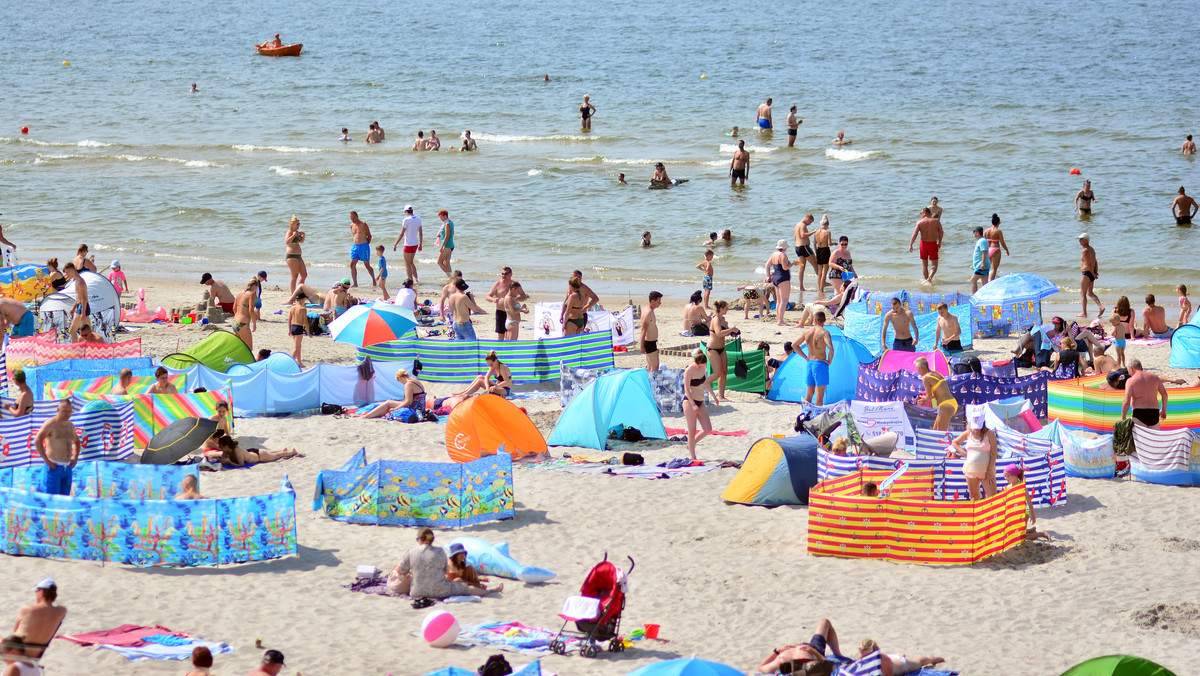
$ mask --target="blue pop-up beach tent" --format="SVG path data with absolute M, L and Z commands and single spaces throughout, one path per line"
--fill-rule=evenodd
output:
M 551 446 L 575 446 L 604 450 L 609 430 L 618 425 L 636 428 L 645 438 L 666 439 L 666 432 L 653 393 L 646 369 L 617 370 L 601 375 L 586 386 L 582 392 L 574 397 L 562 413 L 547 443 Z
M 1188 324 L 1177 329 L 1171 337 L 1169 365 L 1174 368 L 1200 368 L 1200 325 Z
M 854 399 L 857 385 L 859 364 L 872 362 L 875 356 L 862 343 L 847 336 L 838 327 L 826 327 L 831 335 L 834 352 L 834 357 L 829 369 L 829 381 L 824 396 L 825 404 Z M 806 392 L 805 378 L 807 371 L 807 360 L 793 353 L 779 366 L 774 375 L 771 389 L 767 396 L 769 400 L 793 402 L 803 402 Z

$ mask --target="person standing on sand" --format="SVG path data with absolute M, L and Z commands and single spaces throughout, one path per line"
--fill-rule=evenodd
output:
M 80 327 L 90 322 L 90 311 L 88 289 L 74 263 L 67 263 L 63 268 L 63 273 L 66 279 L 72 283 L 75 295 L 75 301 L 71 310 L 72 320 L 68 330 L 70 343 L 77 342 L 77 335 Z
M 1128 361 L 1128 370 L 1130 375 L 1125 384 L 1125 397 L 1122 405 L 1121 418 L 1126 419 L 1131 414 L 1134 419 L 1148 427 L 1157 428 L 1161 421 L 1167 418 L 1168 393 L 1162 381 L 1157 375 L 1144 371 L 1141 362 L 1135 358 Z
M 684 368 L 683 377 L 684 394 L 683 409 L 685 414 L 687 433 L 687 447 L 692 460 L 697 462 L 696 445 L 713 431 L 705 399 L 706 393 L 711 396 L 714 402 L 718 402 L 716 394 L 712 389 L 707 371 L 707 358 L 701 349 L 696 349 L 693 359 L 693 363 Z
M 585 94 L 583 97 L 582 103 L 578 110 L 581 117 L 581 127 L 583 131 L 591 131 L 591 119 L 594 115 L 596 111 L 596 107 L 590 103 L 590 96 Z
M 916 344 L 919 340 L 919 329 L 911 312 L 901 302 L 899 298 L 893 297 L 891 301 L 891 309 L 884 315 L 884 319 L 881 336 L 881 344 L 886 345 L 886 338 L 887 328 L 889 324 L 893 327 L 893 338 L 891 349 L 899 351 L 916 352 Z M 911 325 L 912 331 L 908 331 Z
M 495 331 L 498 340 L 503 340 L 506 333 L 507 314 L 499 305 L 500 299 L 508 295 L 509 287 L 513 281 L 511 268 L 506 266 L 501 271 L 498 279 L 490 288 L 485 300 L 496 304 L 495 317 Z M 518 300 L 526 300 L 527 296 Z
M 1196 144 L 1194 143 L 1192 134 L 1187 134 L 1181 149 L 1181 154 L 1188 155 L 1196 154 Z
M 1187 288 L 1185 284 L 1178 284 L 1175 291 L 1179 294 L 1178 299 L 1180 310 L 1176 328 L 1178 329 L 1187 323 L 1192 313 L 1192 305 L 1187 293 Z
M 478 341 L 471 318 L 471 312 L 487 313 L 479 307 L 467 291 L 470 287 L 460 276 L 454 283 L 455 291 L 448 298 L 448 321 L 453 321 L 454 339 L 460 341 L 469 341 L 473 342 Z M 505 313 L 499 306 L 499 298 L 496 298 L 498 316 Z M 504 334 L 500 334 L 497 339 L 502 340 Z M 505 295 L 509 289 L 505 285 Z
M 757 123 L 760 131 L 771 131 L 773 126 L 771 108 L 772 102 L 772 98 L 767 98 L 765 103 L 759 105 L 757 109 Z
M 1075 212 L 1081 216 L 1086 216 L 1090 215 L 1092 208 L 1092 203 L 1098 201 L 1095 196 L 1091 188 L 1090 180 L 1085 180 L 1083 188 L 1076 194 L 1074 202 L 1075 206 Z
M 1001 247 L 1006 255 L 1011 255 L 999 226 L 1001 221 L 997 213 L 992 215 L 991 222 L 991 226 L 984 231 L 983 235 L 988 244 L 988 253 L 991 268 L 989 276 L 989 280 L 996 279 L 1000 262 L 1001 252 Z
M 810 238 L 813 233 L 808 228 L 815 220 L 811 213 L 806 215 L 794 228 L 794 233 L 796 261 L 800 269 L 797 277 L 799 291 L 807 290 L 802 282 L 807 265 L 812 264 L 816 273 L 816 261 L 813 250 L 810 244 Z
M 990 269 L 990 259 L 988 255 L 988 241 L 983 237 L 984 229 L 980 226 L 976 226 L 973 230 L 973 235 L 976 241 L 973 252 L 971 286 L 973 295 L 980 286 L 987 283 Z
M 560 322 L 563 326 L 563 336 L 571 336 L 584 333 L 586 328 L 588 317 L 588 311 L 593 307 L 594 303 L 589 301 L 582 291 L 582 281 L 580 276 L 572 276 L 569 281 L 569 291 L 563 302 L 560 317 Z
M 705 253 L 705 260 L 697 264 L 695 267 L 702 272 L 702 288 L 704 291 L 704 306 L 707 310 L 710 306 L 710 298 L 713 285 L 714 268 L 713 263 L 714 253 L 711 249 L 707 249 Z
M 423 249 L 423 231 L 421 218 L 415 216 L 413 207 L 410 203 L 404 209 L 406 216 L 402 223 L 402 228 L 393 246 L 395 252 L 403 239 L 404 243 L 403 255 L 407 278 L 413 279 L 415 283 L 419 282 L 417 270 L 415 263 L 415 254 Z
M 944 234 L 940 221 L 932 216 L 930 207 L 923 207 L 920 213 L 921 217 L 917 222 L 910 238 L 909 252 L 913 252 L 913 246 L 920 235 L 920 257 L 922 266 L 923 280 L 931 284 L 938 268 L 939 250 Z
M 94 257 L 89 255 L 89 247 L 85 244 L 81 244 L 77 250 L 77 254 L 72 261 L 76 269 L 80 271 L 89 270 L 93 272 L 97 271 L 94 261 Z
M 815 324 L 804 329 L 793 343 L 793 353 L 806 361 L 806 372 L 805 381 L 807 387 L 805 401 L 819 406 L 823 405 L 825 389 L 829 382 L 829 367 L 834 357 L 834 349 L 830 332 L 825 327 L 826 316 L 824 310 L 818 310 L 814 317 Z M 801 348 L 807 346 L 807 354 Z
M 34 440 L 35 449 L 45 464 L 47 469 L 40 492 L 58 495 L 70 495 L 72 484 L 72 470 L 77 464 L 80 451 L 80 441 L 70 417 L 73 411 L 70 399 L 64 399 L 58 404 L 56 415 L 42 424 Z
M 938 304 L 936 308 L 938 315 L 935 336 L 935 344 L 939 345 L 942 350 L 947 353 L 962 351 L 961 338 L 961 329 L 958 317 L 949 312 L 947 303 L 943 302 Z
M 441 209 L 437 214 L 442 223 L 435 241 L 435 246 L 438 250 L 437 264 L 442 271 L 446 273 L 448 278 L 452 279 L 451 258 L 455 245 L 454 241 L 455 225 L 449 218 L 447 210 Z
M 239 293 L 235 299 L 231 330 L 240 337 L 252 353 L 253 349 L 253 338 L 250 324 L 253 320 L 253 304 L 256 297 L 256 285 L 257 277 L 247 284 L 243 292 Z
M 24 655 L 36 659 L 42 656 L 50 642 L 57 633 L 67 613 L 66 606 L 54 605 L 57 598 L 57 586 L 54 580 L 47 577 L 38 582 L 34 587 L 35 599 L 34 603 L 25 605 L 19 609 L 13 632 L 25 645 Z
M 362 261 L 372 281 L 372 286 L 376 286 L 375 273 L 370 262 L 371 253 L 370 244 L 372 237 L 368 224 L 360 220 L 356 211 L 350 211 L 350 218 L 351 222 L 350 227 L 353 241 L 350 253 L 350 260 L 349 265 L 351 274 L 352 286 L 357 289 L 357 262 Z
M 1191 223 L 1197 212 L 1200 208 L 1195 200 L 1186 194 L 1185 187 L 1181 185 L 1178 190 L 1178 195 L 1172 203 L 1171 209 L 1172 213 L 1176 220 L 1177 225 L 1187 225 Z
M 590 303 L 591 307 L 595 307 L 600 305 L 600 300 L 597 294 L 587 284 L 583 282 L 583 272 L 577 269 L 572 272 L 572 277 L 580 279 L 580 288 L 585 299 Z M 569 284 L 567 294 L 570 295 L 571 291 Z
M 1097 259 L 1094 249 L 1090 244 L 1090 239 L 1088 233 L 1082 233 L 1076 236 L 1082 248 L 1081 261 L 1081 297 L 1082 311 L 1077 317 L 1088 317 L 1087 302 L 1089 297 L 1095 301 L 1098 307 L 1097 317 L 1102 316 L 1105 310 L 1099 298 L 1094 292 L 1094 282 L 1099 276 Z
M 796 116 L 797 106 L 791 106 L 789 114 L 786 121 L 788 138 L 787 147 L 794 147 L 795 142 L 798 134 L 798 127 L 803 121 Z
M 301 245 L 305 240 L 305 233 L 299 230 L 300 222 L 298 218 L 293 215 L 290 220 L 288 229 L 285 235 L 285 261 L 289 269 L 291 278 L 289 288 L 289 292 L 295 291 L 296 287 L 305 283 L 307 276 L 307 269 L 302 256 Z
M 519 297 L 524 295 L 523 289 L 519 282 L 514 282 L 510 285 L 508 294 L 497 303 L 497 307 L 504 310 L 506 314 L 506 331 L 505 339 L 511 341 L 519 340 L 521 314 L 529 314 L 530 310 L 529 306 L 520 302 Z
M 294 296 L 294 303 L 289 313 L 288 325 L 289 333 L 293 338 L 294 346 L 292 356 L 300 367 L 304 368 L 301 355 L 302 340 L 304 336 L 312 335 L 307 313 L 306 301 L 307 297 L 302 291 Z
M 730 166 L 731 188 L 739 183 L 744 186 L 747 177 L 750 158 L 748 151 L 745 150 L 745 140 L 738 140 L 738 148 L 733 155 Z
M 775 288 L 777 325 L 783 326 L 785 321 L 785 315 L 790 298 L 791 282 L 791 263 L 786 254 L 786 241 L 781 239 L 777 243 L 777 247 L 764 266 L 767 271 L 767 276 L 764 281 Z M 770 306 L 764 306 L 763 313 L 765 315 Z
M 658 329 L 655 311 L 661 304 L 663 295 L 657 291 L 650 291 L 648 298 L 648 303 L 642 313 L 640 331 L 639 343 L 646 358 L 648 371 L 659 371 L 659 356 L 657 344 L 658 336 Z
M 448 327 L 452 326 L 451 319 L 446 308 L 446 304 L 449 297 L 455 290 L 455 282 L 463 277 L 461 270 L 455 270 L 450 278 L 450 282 L 443 286 L 439 302 L 439 316 L 446 320 Z

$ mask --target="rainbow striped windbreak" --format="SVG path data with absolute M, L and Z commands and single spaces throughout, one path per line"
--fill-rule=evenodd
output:
M 1124 390 L 1100 390 L 1099 385 L 1105 381 L 1105 376 L 1097 375 L 1077 379 L 1050 381 L 1048 387 L 1048 418 L 1058 420 L 1067 428 L 1082 429 L 1108 435 L 1121 417 L 1121 410 L 1125 394 Z M 1167 418 L 1160 424 L 1163 429 L 1189 428 L 1200 431 L 1200 388 L 1169 387 L 1168 393 Z
M 218 391 L 208 391 L 200 393 L 111 395 L 77 392 L 75 398 L 86 400 L 101 400 L 116 404 L 131 401 L 134 405 L 134 442 L 137 448 L 145 449 L 153 435 L 171 423 L 186 417 L 210 417 L 216 414 L 216 403 L 222 400 L 233 401 L 228 387 Z
M 1025 491 L 1006 490 L 995 496 L 972 502 L 946 502 L 933 500 L 934 474 L 932 469 L 908 471 L 895 482 L 886 498 L 862 497 L 861 488 L 868 480 L 880 485 L 892 472 L 877 470 L 864 470 L 836 479 L 820 482 L 809 493 L 808 550 L 809 554 L 936 564 L 970 564 L 1014 546 L 1025 538 Z
M 489 369 L 485 359 L 489 351 L 495 351 L 502 362 L 510 368 L 515 383 L 533 383 L 559 380 L 562 365 L 572 368 L 607 369 L 614 368 L 612 334 L 606 331 L 568 337 L 529 341 L 454 341 L 411 339 L 377 344 L 357 350 L 358 362 L 368 355 L 375 361 L 410 361 L 419 358 L 423 368 L 419 378 L 432 382 L 469 382 Z

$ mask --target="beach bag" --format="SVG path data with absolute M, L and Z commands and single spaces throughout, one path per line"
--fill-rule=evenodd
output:
M 748 365 L 745 359 L 739 357 L 735 362 L 734 371 L 735 377 L 742 379 L 746 379 L 749 374 L 749 370 Z
M 982 365 L 978 357 L 971 356 L 963 359 L 954 365 L 953 369 L 953 373 L 957 375 L 966 374 L 982 374 Z
M 504 656 L 497 654 L 489 656 L 485 664 L 476 671 L 481 676 L 505 676 L 513 673 L 511 665 L 507 661 Z
M 340 405 L 323 403 L 321 407 L 321 415 L 338 415 L 344 413 L 344 408 Z
M 1133 455 L 1136 451 L 1133 434 L 1134 420 L 1131 416 L 1118 422 L 1114 425 L 1113 432 L 1113 444 L 1114 454 L 1119 455 Z
M 407 423 L 415 423 L 423 421 L 423 416 L 413 408 L 409 407 L 403 407 L 388 414 L 387 419 Z
M 369 381 L 374 377 L 375 373 L 371 357 L 366 355 L 361 363 L 359 363 L 357 367 L 359 378 L 364 381 Z
M 697 323 L 692 326 L 691 332 L 693 336 L 708 336 L 710 333 L 709 327 L 706 325 L 701 323 Z
M 644 465 L 644 458 L 642 455 L 635 453 L 623 453 L 622 458 L 622 464 L 629 466 L 637 466 Z
M 638 442 L 645 439 L 644 435 L 637 428 L 631 427 L 624 427 L 620 436 L 621 440 L 628 442 Z

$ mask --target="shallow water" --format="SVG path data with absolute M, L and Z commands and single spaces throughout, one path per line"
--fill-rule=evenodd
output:
M 295 213 L 309 236 L 304 249 L 315 284 L 343 276 L 349 243 L 347 212 L 355 208 L 388 248 L 394 286 L 404 266 L 390 250 L 407 202 L 426 223 L 423 277 L 437 280 L 431 252 L 438 208 L 447 208 L 457 225 L 455 266 L 484 281 L 507 263 L 532 290 L 561 290 L 569 270 L 580 267 L 599 291 L 640 296 L 653 287 L 678 296 L 697 287 L 705 233 L 730 227 L 737 243 L 717 249 L 716 280 L 722 290 L 761 278 L 765 259 L 805 213 L 829 214 L 835 235 L 848 234 L 857 269 L 871 288 L 917 287 L 921 266 L 906 244 L 921 206 L 938 195 L 947 232 L 939 289 L 961 289 L 970 272 L 971 230 L 999 212 L 1012 253 L 1000 271 L 1039 271 L 1078 295 L 1078 232 L 1089 231 L 1099 254 L 1101 295 L 1164 293 L 1196 276 L 1195 231 L 1175 227 L 1168 208 L 1181 182 L 1200 192 L 1196 163 L 1177 152 L 1198 111 L 1184 74 L 1195 71 L 1191 43 L 1176 29 L 1179 5 L 1165 2 L 1115 3 L 1049 2 L 1027 7 L 998 2 L 964 4 L 803 2 L 765 12 L 702 3 L 681 9 L 624 0 L 611 3 L 408 3 L 394 10 L 363 2 L 168 3 L 129 0 L 109 3 L 61 2 L 55 15 L 9 5 L 0 8 L 0 166 L 4 231 L 25 261 L 70 256 L 79 242 L 89 242 L 103 264 L 119 256 L 133 285 L 151 270 L 190 277 L 208 269 L 230 281 L 262 268 L 282 273 L 282 233 Z M 803 121 L 795 148 L 786 148 L 786 134 L 753 132 L 755 107 L 771 95 L 778 127 L 794 103 Z M 471 128 L 481 152 L 410 153 L 414 132 L 437 128 L 446 149 Z M 732 191 L 726 177 L 736 123 L 753 156 L 747 187 Z M 257 57 L 250 48 L 275 32 L 306 45 L 300 58 Z M 1071 203 L 1086 176 L 1100 199 L 1090 220 L 1080 223 Z M 656 161 L 688 184 L 669 190 L 645 189 Z M 586 92 L 598 109 L 592 132 L 580 132 L 576 108 Z M 379 120 L 389 136 L 380 147 L 360 143 L 371 120 Z M 839 129 L 855 142 L 842 150 L 827 145 Z M 644 229 L 653 231 L 655 248 L 637 247 Z M 354 144 L 335 141 L 342 126 L 350 128 Z M 624 172 L 632 185 L 616 186 L 616 173 Z

